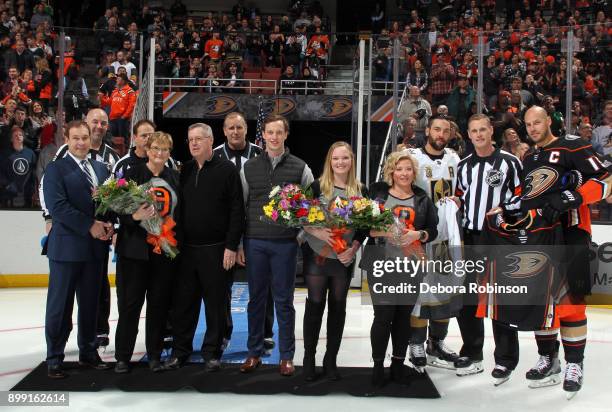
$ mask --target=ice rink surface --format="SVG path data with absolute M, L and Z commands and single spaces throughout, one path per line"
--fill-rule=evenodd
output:
M 81 411 L 129 410 L 135 412 L 208 410 L 217 411 L 354 411 L 396 411 L 418 410 L 430 412 L 445 411 L 524 411 L 533 412 L 556 411 L 612 411 L 612 309 L 588 308 L 588 338 L 584 368 L 584 387 L 573 400 L 568 401 L 559 385 L 547 388 L 529 389 L 524 377 L 527 370 L 534 365 L 538 357 L 533 333 L 520 333 L 521 361 L 508 382 L 495 389 L 490 373 L 494 365 L 493 354 L 494 344 L 489 320 L 485 320 L 486 330 L 484 353 L 484 372 L 478 375 L 459 378 L 451 371 L 428 367 L 427 370 L 441 395 L 440 399 L 421 400 L 417 399 L 359 398 L 348 396 L 298 397 L 293 395 L 251 396 L 228 394 L 204 394 L 185 390 L 174 393 L 129 393 L 107 390 L 94 393 L 70 393 L 70 410 Z M 40 288 L 0 289 L 0 391 L 8 390 L 45 358 L 44 320 L 46 289 Z M 338 363 L 345 366 L 372 366 L 369 333 L 373 316 L 372 307 L 363 304 L 359 292 L 351 291 L 348 302 L 346 325 Z M 303 352 L 302 325 L 305 291 L 297 289 L 295 298 L 296 316 L 296 364 L 301 364 Z M 114 330 L 117 318 L 114 287 L 110 292 L 113 298 L 111 316 L 111 344 L 102 355 L 105 360 L 114 362 Z M 455 351 L 459 351 L 461 340 L 456 321 L 452 319 L 447 344 Z M 78 352 L 74 331 L 66 348 L 66 361 L 77 360 Z M 142 320 L 133 360 L 140 358 L 144 352 L 144 317 Z M 325 347 L 325 321 L 323 326 L 317 354 L 317 365 L 321 365 Z M 42 409 L 38 408 L 19 407 L 19 411 Z M 76 305 L 72 320 L 76 320 Z M 65 409 L 53 407 L 54 412 Z

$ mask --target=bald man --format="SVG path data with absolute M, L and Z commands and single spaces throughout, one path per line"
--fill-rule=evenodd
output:
M 563 388 L 569 398 L 582 388 L 583 376 L 583 363 L 587 332 L 584 296 L 590 294 L 591 284 L 588 255 L 591 238 L 591 225 L 588 205 L 606 199 L 610 194 L 612 165 L 594 152 L 592 145 L 576 136 L 556 137 L 551 132 L 552 119 L 544 107 L 532 106 L 525 114 L 525 123 L 528 134 L 535 147 L 524 156 L 521 178 L 521 195 L 501 206 L 507 212 L 525 213 L 530 210 L 539 209 L 551 226 L 561 222 L 565 246 L 563 266 L 567 268 L 568 294 L 562 298 L 562 311 L 557 307 L 555 317 L 559 324 L 566 362 Z M 558 355 L 557 329 L 548 329 L 535 332 L 540 358 L 535 367 L 527 372 L 526 377 L 530 381 L 530 387 L 550 386 L 560 382 L 559 375 L 561 371 Z M 511 354 L 511 363 L 518 363 L 518 339 L 515 331 L 506 336 L 506 355 Z

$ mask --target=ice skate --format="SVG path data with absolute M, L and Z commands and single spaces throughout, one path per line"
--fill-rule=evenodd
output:
M 582 387 L 583 379 L 583 363 L 570 363 L 568 362 L 565 369 L 563 386 L 563 390 L 565 391 L 567 399 L 570 400 L 575 396 Z
M 473 361 L 467 357 L 461 357 L 456 360 L 454 364 L 456 371 L 456 375 L 461 377 L 466 376 L 472 375 L 483 372 L 482 361 Z
M 425 351 L 424 344 L 409 344 L 409 355 L 410 355 L 409 359 L 413 366 L 419 373 L 423 373 L 425 367 L 427 363 L 427 360 Z
M 491 374 L 494 379 L 495 379 L 494 386 L 498 387 L 499 386 L 508 381 L 512 372 L 513 371 L 501 365 L 496 364 Z
M 554 355 L 541 355 L 535 366 L 526 373 L 526 379 L 530 381 L 529 387 L 534 389 L 537 388 L 552 386 L 561 383 L 560 374 L 561 370 L 557 354 Z
M 428 339 L 426 351 L 427 355 L 427 365 L 451 370 L 455 369 L 454 363 L 459 357 L 456 353 L 451 350 L 445 345 L 444 340 L 440 340 Z

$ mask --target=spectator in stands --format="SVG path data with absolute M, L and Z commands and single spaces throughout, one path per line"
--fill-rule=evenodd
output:
M 208 67 L 207 75 L 204 79 L 204 83 L 206 87 L 206 91 L 209 93 L 222 93 L 220 77 L 218 72 L 217 65 L 211 62 Z
M 502 144 L 501 148 L 511 153 L 521 160 L 526 152 L 529 150 L 529 145 L 521 141 L 518 134 L 515 129 L 511 128 L 507 128 L 503 133 Z
M 67 74 L 64 78 L 64 109 L 66 113 L 67 122 L 74 120 L 81 120 L 86 111 L 89 109 L 89 97 L 87 88 L 84 80 L 76 66 L 71 66 L 68 70 Z
M 311 94 L 318 94 L 321 86 L 316 76 L 312 72 L 310 68 L 306 66 L 303 66 L 301 80 L 303 80 L 303 86 L 305 89 L 303 93 L 306 95 Z
M 129 125 L 131 117 L 136 101 L 136 95 L 128 83 L 128 76 L 124 73 L 118 73 L 116 80 L 116 86 L 109 99 L 110 108 L 109 121 L 112 136 L 120 136 L 125 139 L 126 147 L 129 146 Z
M 422 60 L 414 60 L 413 68 L 408 74 L 406 80 L 406 87 L 414 86 L 419 88 L 420 94 L 425 94 L 429 85 L 429 78 L 427 73 L 421 61 Z
M 205 42 L 205 52 L 204 56 L 212 62 L 216 63 L 220 61 L 225 55 L 224 44 L 223 40 L 220 39 L 220 35 L 219 31 L 214 31 L 211 39 Z
M 224 47 L 226 52 L 225 59 L 227 61 L 242 62 L 243 57 L 245 53 L 246 45 L 243 36 L 239 36 L 234 27 L 231 25 L 228 29 L 227 34 L 225 41 Z
M 612 100 L 609 100 L 605 103 L 603 116 L 597 127 L 593 131 L 592 140 L 593 144 L 602 147 L 603 155 L 612 161 L 610 157 L 612 154 Z
M 295 69 L 301 67 L 302 57 L 303 59 L 304 53 L 303 44 L 298 42 L 297 38 L 295 33 L 292 33 L 287 36 L 287 41 L 285 45 L 284 52 L 284 64 L 288 66 L 294 66 Z
M 417 148 L 425 146 L 425 139 L 417 137 L 415 130 L 417 124 L 417 120 L 413 117 L 407 117 L 402 123 L 403 131 L 402 138 L 400 143 L 404 145 L 405 148 Z
M 429 119 L 432 115 L 432 110 L 429 102 L 422 97 L 418 86 L 409 86 L 409 97 L 402 105 L 398 114 L 398 121 L 402 122 L 409 117 L 413 117 L 416 121 L 416 125 L 414 127 L 415 133 L 419 139 L 425 140 L 425 130 L 428 125 Z
M 175 18 L 180 17 L 185 17 L 187 14 L 187 8 L 184 3 L 180 0 L 174 0 L 174 3 L 170 6 L 169 10 L 171 15 Z
M 44 2 L 39 2 L 35 9 L 35 13 L 32 16 L 30 23 L 30 28 L 35 31 L 39 25 L 45 21 L 46 21 L 50 24 L 54 23 L 50 15 L 46 13 L 45 6 Z
M 452 66 L 444 61 L 443 55 L 444 51 L 440 49 L 436 50 L 437 58 L 437 63 L 432 67 L 431 74 L 431 82 L 432 104 L 433 106 L 437 106 L 440 104 L 445 104 L 453 88 L 453 81 L 455 78 L 455 72 Z
M 308 44 L 306 52 L 306 55 L 314 54 L 318 60 L 318 65 L 326 65 L 328 57 L 328 52 L 330 45 L 329 36 L 321 33 L 321 28 L 317 27 Z
M 116 54 L 116 61 L 112 62 L 111 65 L 114 69 L 117 74 L 119 67 L 125 67 L 128 77 L 137 74 L 137 68 L 132 62 L 128 61 L 126 56 L 123 51 L 119 50 Z
M 0 153 L 0 205 L 4 206 L 19 207 L 32 207 L 32 202 L 34 191 L 34 170 L 36 163 L 36 155 L 32 150 L 24 146 L 24 136 L 23 132 L 19 127 L 15 126 L 10 131 L 10 136 L 11 146 L 9 150 Z
M 297 83 L 298 79 L 293 65 L 287 65 L 284 72 L 280 77 L 280 83 L 281 89 L 279 93 L 289 95 L 299 94 L 300 90 L 295 90 L 302 85 Z
M 242 78 L 241 72 L 239 74 L 237 62 L 233 61 L 228 63 L 227 73 L 223 76 L 228 79 L 224 87 L 224 91 L 228 93 L 239 93 L 243 91 L 242 87 L 243 83 L 238 80 Z
M 263 36 L 258 29 L 254 28 L 246 35 L 246 50 L 245 59 L 248 65 L 254 67 L 262 67 L 262 62 L 261 57 L 263 50 L 264 40 Z
M 98 35 L 99 48 L 104 51 L 110 50 L 115 51 L 119 50 L 122 47 L 124 34 L 118 30 L 117 25 L 117 19 L 114 17 L 110 17 L 108 20 L 108 26 L 107 30 L 100 31 Z
M 33 129 L 32 123 L 27 114 L 28 110 L 25 106 L 21 105 L 17 105 L 15 109 L 15 113 L 12 119 L 7 128 L 11 130 L 15 127 L 19 127 L 23 135 L 23 144 L 30 149 L 35 152 L 39 152 L 40 148 L 40 142 L 36 139 L 36 135 Z
M 285 39 L 284 34 L 280 32 L 280 26 L 274 24 L 272 32 L 269 34 L 268 41 L 268 45 L 266 49 L 267 57 L 267 61 L 270 67 L 282 67 L 282 54 L 284 50 Z
M 471 104 L 475 102 L 476 94 L 473 88 L 468 85 L 468 80 L 466 75 L 462 73 L 459 73 L 457 78 L 458 84 L 451 92 L 446 101 L 449 111 L 449 115 L 455 119 L 459 127 L 459 130 L 464 136 L 467 131 L 467 120 L 471 114 L 469 110 Z
M 564 119 L 563 114 L 557 110 L 555 106 L 553 97 L 549 95 L 544 97 L 543 102 L 543 108 L 545 109 L 552 121 L 550 128 L 553 135 L 556 136 L 562 136 L 565 134 Z
M 11 66 L 8 71 L 8 77 L 2 87 L 3 101 L 4 103 L 8 98 L 13 99 L 17 102 L 25 104 L 29 104 L 31 100 L 26 93 L 26 87 L 27 85 L 23 83 L 20 77 L 19 72 L 16 66 Z
M 96 23 L 94 28 L 97 30 L 107 30 L 109 25 L 109 21 L 113 16 L 112 11 L 110 8 L 106 9 L 104 15 L 99 18 Z
M 29 118 L 31 122 L 33 140 L 38 142 L 39 149 L 41 149 L 48 144 L 54 139 L 55 125 L 52 117 L 49 116 L 44 110 L 43 104 L 39 100 L 34 100 L 30 106 Z
M 19 72 L 22 73 L 26 68 L 30 69 L 34 69 L 35 65 L 34 62 L 34 58 L 32 54 L 25 46 L 25 42 L 22 40 L 17 40 L 15 43 L 15 49 L 7 53 L 5 57 L 5 63 L 8 67 L 12 66 L 16 66 Z
M 4 99 L 0 106 L 3 110 L 2 117 L 0 120 L 0 125 L 5 126 L 9 124 L 12 120 L 14 116 L 17 105 L 17 101 L 9 96 L 9 97 Z M 0 149 L 4 148 L 5 146 L 4 142 L 0 138 Z

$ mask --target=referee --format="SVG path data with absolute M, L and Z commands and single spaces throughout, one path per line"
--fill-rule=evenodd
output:
M 510 153 L 492 146 L 493 128 L 489 118 L 483 114 L 475 114 L 468 119 L 468 134 L 475 151 L 459 162 L 456 195 L 461 201 L 463 216 L 464 245 L 481 245 L 481 232 L 486 213 L 519 192 L 520 186 L 519 176 L 522 166 L 519 160 Z M 476 317 L 477 296 L 465 295 L 464 305 L 457 319 L 463 341 L 459 359 L 455 363 L 457 376 L 466 376 L 482 372 L 484 333 L 484 320 Z M 482 257 L 471 248 L 467 248 L 464 256 L 467 261 L 480 259 Z M 467 273 L 465 282 L 469 283 L 476 282 L 481 273 Z

